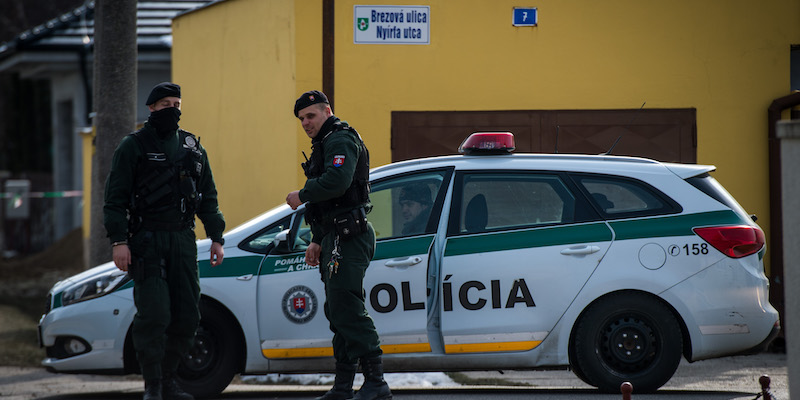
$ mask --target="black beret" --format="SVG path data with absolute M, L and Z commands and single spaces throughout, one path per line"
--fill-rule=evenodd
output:
M 155 103 L 159 100 L 166 97 L 174 97 L 181 98 L 180 86 L 176 84 L 169 82 L 163 82 L 156 85 L 151 91 L 146 101 L 145 105 L 150 105 Z
M 325 94 L 321 92 L 316 90 L 312 90 L 304 93 L 297 99 L 294 108 L 294 114 L 297 118 L 299 111 L 305 108 L 314 104 L 322 103 L 329 104 L 328 98 Z

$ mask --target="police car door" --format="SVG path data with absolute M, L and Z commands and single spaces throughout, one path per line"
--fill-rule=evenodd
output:
M 522 351 L 534 349 L 543 341 L 592 273 L 611 244 L 612 233 L 565 175 L 545 172 L 494 171 L 490 172 L 461 172 L 456 174 L 453 199 L 441 271 L 441 315 L 444 349 L 447 354 Z
M 324 286 L 320 279 L 319 269 L 305 264 L 305 251 L 311 241 L 310 227 L 304 221 L 304 207 L 300 209 L 272 227 L 267 228 L 261 235 L 266 238 L 280 239 L 278 246 L 271 245 L 269 252 L 262 262 L 258 279 L 257 314 L 259 322 L 259 336 L 261 340 L 261 354 L 271 360 L 294 360 L 302 358 L 332 356 L 331 335 L 323 309 L 325 299 Z
M 442 205 L 452 173 L 452 169 L 440 169 L 401 175 L 382 180 L 372 182 L 370 198 L 374 208 L 367 218 L 375 227 L 377 241 L 375 254 L 365 276 L 364 285 L 369 312 L 375 323 L 380 335 L 382 348 L 385 354 L 420 353 L 429 353 L 431 349 L 427 334 L 428 303 L 427 276 L 430 250 L 435 238 L 441 214 Z

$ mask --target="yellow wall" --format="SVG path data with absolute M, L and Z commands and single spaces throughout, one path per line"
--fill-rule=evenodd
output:
M 91 176 L 92 166 L 92 162 L 96 149 L 94 145 L 94 139 L 96 136 L 95 126 L 89 131 L 81 131 L 82 144 L 82 160 L 83 198 L 84 205 L 82 215 L 82 222 L 83 226 L 82 235 L 84 239 L 88 239 L 90 235 L 91 217 L 91 197 L 92 181 Z
M 717 165 L 716 176 L 749 212 L 759 214 L 761 227 L 769 232 L 767 141 L 767 108 L 773 99 L 789 94 L 789 45 L 800 43 L 800 0 L 731 1 L 546 0 L 524 3 L 539 8 L 539 27 L 514 27 L 510 24 L 516 0 L 369 1 L 373 5 L 430 5 L 430 45 L 355 45 L 353 39 L 353 0 L 335 1 L 335 113 L 355 126 L 370 148 L 373 167 L 390 162 L 390 111 L 602 109 L 637 109 L 645 100 L 647 108 L 697 108 L 698 163 Z M 209 153 L 221 195 L 221 205 L 231 226 L 283 201 L 286 193 L 304 182 L 297 165 L 310 144 L 290 111 L 295 98 L 305 90 L 321 89 L 322 0 L 230 0 L 177 18 L 174 23 L 173 78 L 184 87 L 184 127 L 201 135 Z
M 230 228 L 284 201 L 285 194 L 299 186 L 298 164 L 300 136 L 292 111 L 297 81 L 306 86 L 321 85 L 320 23 L 302 27 L 302 32 L 296 32 L 295 3 L 282 0 L 236 0 L 219 3 L 175 19 L 173 23 L 173 80 L 182 86 L 182 128 L 198 135 L 207 152 L 220 195 L 220 206 Z M 297 9 L 317 20 L 321 20 L 321 1 L 304 1 L 296 5 Z

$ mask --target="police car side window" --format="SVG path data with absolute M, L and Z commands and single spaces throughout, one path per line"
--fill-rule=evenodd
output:
M 465 175 L 462 181 L 459 228 L 459 233 L 469 233 L 567 223 L 574 222 L 576 199 L 558 175 L 531 173 L 475 173 Z
M 576 180 L 590 198 L 590 201 L 601 214 L 608 218 L 622 218 L 666 214 L 680 212 L 680 206 L 661 192 L 646 183 L 632 179 L 597 175 L 574 175 Z
M 385 180 L 372 183 L 370 197 L 373 208 L 368 217 L 376 232 L 376 239 L 380 239 L 407 237 L 435 233 L 439 218 L 444 191 L 441 189 L 446 188 L 445 182 L 449 179 L 450 170 L 436 170 L 398 176 Z
M 271 225 L 242 241 L 238 247 L 243 250 L 262 254 L 266 254 L 276 235 L 282 231 L 288 229 L 291 221 L 291 215 Z

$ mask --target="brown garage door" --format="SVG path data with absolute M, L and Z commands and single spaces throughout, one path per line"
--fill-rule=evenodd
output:
M 482 111 L 392 112 L 392 161 L 431 156 L 457 154 L 457 146 L 472 132 L 509 131 L 515 135 L 517 152 L 598 154 L 606 152 L 619 140 L 611 154 L 645 157 L 668 162 L 696 163 L 696 109 L 644 109 L 639 110 L 565 110 L 531 111 Z

